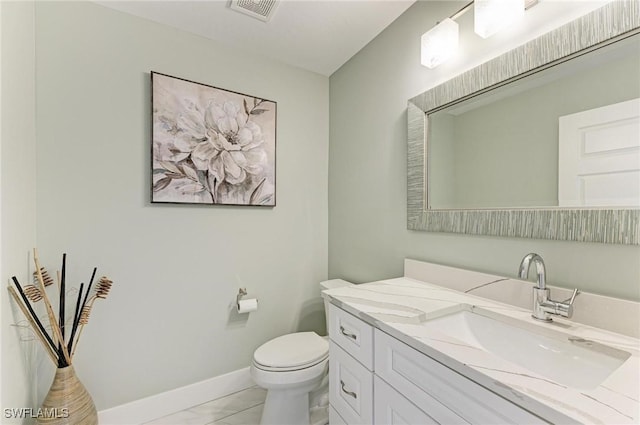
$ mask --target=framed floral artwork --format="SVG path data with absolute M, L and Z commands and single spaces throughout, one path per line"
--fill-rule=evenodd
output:
M 232 205 L 275 206 L 276 102 L 199 83 L 151 71 L 152 100 L 152 203 L 186 203 Z

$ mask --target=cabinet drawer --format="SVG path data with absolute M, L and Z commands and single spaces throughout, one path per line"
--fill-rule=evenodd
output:
M 368 369 L 373 371 L 373 327 L 352 315 L 344 311 L 333 305 L 329 305 L 329 335 L 331 339 Z
M 374 399 L 374 425 L 394 425 L 398 424 L 407 425 L 426 425 L 437 424 L 436 421 L 396 391 L 376 375 L 374 379 L 375 392 Z
M 329 369 L 330 376 L 329 391 L 330 404 L 347 424 L 372 424 L 373 398 L 373 374 L 333 342 L 331 341 L 329 359 L 330 364 Z
M 542 424 L 546 422 L 434 360 L 422 353 L 376 329 L 375 340 L 375 372 L 411 401 L 440 423 L 503 424 Z

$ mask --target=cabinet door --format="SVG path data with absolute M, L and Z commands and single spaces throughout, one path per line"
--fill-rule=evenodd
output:
M 374 425 L 426 425 L 437 424 L 436 421 L 396 391 L 376 375 L 374 378 Z
M 466 403 L 463 397 L 442 399 L 440 396 L 444 394 L 449 395 L 457 394 L 457 389 L 451 386 L 446 389 L 444 385 L 436 386 L 437 382 L 433 379 L 430 367 L 433 362 L 429 357 L 380 331 L 376 330 L 375 339 L 375 366 L 376 374 L 386 381 L 413 403 L 425 411 L 439 423 L 450 425 L 461 425 L 475 422 L 466 420 L 447 403 L 453 403 L 457 406 L 464 406 L 463 409 L 471 408 L 471 404 Z M 485 424 L 504 423 L 504 421 L 477 421 Z
M 345 421 L 339 415 L 335 410 L 334 408 L 330 406 L 329 409 L 329 425 L 347 425 Z
M 332 341 L 330 345 L 329 366 L 330 379 L 329 390 L 330 404 L 343 419 L 347 423 L 351 425 L 360 424 L 371 425 L 373 417 L 373 374 Z

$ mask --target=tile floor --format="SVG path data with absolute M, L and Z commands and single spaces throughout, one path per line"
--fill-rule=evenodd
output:
M 154 420 L 144 425 L 256 425 L 259 423 L 266 394 L 266 390 L 256 387 L 252 387 L 245 390 L 169 415 Z

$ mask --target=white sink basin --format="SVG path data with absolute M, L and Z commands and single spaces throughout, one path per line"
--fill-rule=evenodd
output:
M 587 340 L 569 335 L 470 305 L 463 304 L 450 311 L 424 322 L 424 326 L 518 365 L 558 383 L 574 388 L 587 390 L 595 388 L 630 357 L 630 353 Z

